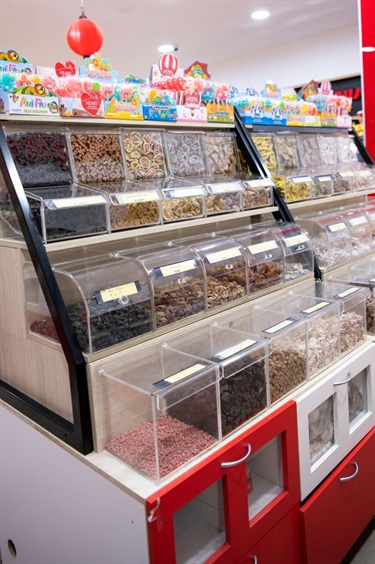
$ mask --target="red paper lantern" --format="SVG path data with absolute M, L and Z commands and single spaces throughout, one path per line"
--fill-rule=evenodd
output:
M 69 46 L 75 53 L 84 57 L 89 57 L 94 53 L 99 51 L 103 42 L 103 34 L 99 25 L 95 22 L 82 15 L 79 19 L 75 20 L 68 28 L 66 37 Z

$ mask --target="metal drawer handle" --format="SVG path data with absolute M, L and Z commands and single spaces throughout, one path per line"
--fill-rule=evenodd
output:
M 340 478 L 340 481 L 343 482 L 348 481 L 352 479 L 358 474 L 359 468 L 357 462 L 353 461 L 352 460 L 352 464 L 354 464 L 355 468 L 355 470 L 353 474 L 347 477 L 344 477 Z
M 249 444 L 247 444 L 247 451 L 246 455 L 242 458 L 236 461 L 231 462 L 227 462 L 221 463 L 221 467 L 224 468 L 232 467 L 237 465 L 245 461 L 249 456 L 251 452 L 251 445 Z
M 355 375 L 350 372 L 352 371 L 348 371 L 348 378 L 345 380 L 337 382 L 334 383 L 334 386 L 345 384 L 346 384 L 353 379 Z

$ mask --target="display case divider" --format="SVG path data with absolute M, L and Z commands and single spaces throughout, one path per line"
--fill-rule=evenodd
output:
M 237 108 L 234 108 L 235 124 L 235 129 L 237 137 L 237 143 L 242 152 L 243 156 L 252 172 L 260 175 L 265 178 L 271 178 L 271 174 L 264 163 L 262 158 L 254 144 L 247 128 L 242 121 Z M 273 189 L 274 199 L 277 209 L 273 214 L 275 220 L 295 223 L 293 216 L 287 204 L 278 191 L 275 186 Z M 321 271 L 315 259 L 314 261 L 314 276 L 318 279 L 322 279 Z
M 0 127 L 0 168 L 24 238 L 49 310 L 61 343 L 62 348 L 68 365 L 73 416 L 73 425 L 69 422 L 36 402 L 24 394 L 0 381 L 0 397 L 52 433 L 58 436 L 68 444 L 81 452 L 85 454 L 92 451 L 93 447 L 89 401 L 86 373 L 86 364 L 73 329 L 59 288 L 53 273 L 47 253 L 31 214 L 30 208 L 18 173 L 7 142 L 3 127 Z
M 355 129 L 353 128 L 350 133 L 352 136 L 354 140 L 356 146 L 364 162 L 368 165 L 374 165 L 374 161 L 369 153 L 366 148 L 362 140 L 358 135 Z

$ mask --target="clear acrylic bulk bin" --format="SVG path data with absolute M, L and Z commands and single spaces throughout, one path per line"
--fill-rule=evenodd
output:
M 340 316 L 341 310 L 339 302 L 323 298 L 318 298 L 314 296 L 306 296 L 298 294 L 292 291 L 288 291 L 275 301 L 274 298 L 267 302 L 266 307 L 270 309 L 276 309 L 292 316 L 298 316 L 308 320 L 308 378 L 312 378 L 317 374 L 339 359 L 341 353 L 340 348 Z
M 316 135 L 302 134 L 297 137 L 298 150 L 302 167 L 307 168 L 314 168 L 318 167 L 321 163 L 319 147 L 318 140 Z
M 313 296 L 318 298 L 332 300 L 338 302 L 341 310 L 340 315 L 340 350 L 341 354 L 346 353 L 362 343 L 366 340 L 366 298 L 367 294 L 366 289 L 353 286 L 323 282 L 317 279 L 309 292 L 303 292 L 307 295 Z
M 304 383 L 307 377 L 307 332 L 308 326 L 307 321 L 296 315 L 291 315 L 287 313 L 266 307 L 249 306 L 243 309 L 234 316 L 227 316 L 220 324 L 229 328 L 250 334 L 258 335 L 269 340 L 268 374 L 269 384 L 270 404 L 273 404 Z
M 224 132 L 216 131 L 214 132 L 208 132 L 204 134 L 203 139 L 204 148 L 206 156 L 208 173 L 210 175 L 232 175 L 241 171 L 241 166 L 236 141 L 236 135 L 231 132 Z
M 290 203 L 307 200 L 311 199 L 312 195 L 313 180 L 310 174 L 302 172 L 297 169 L 293 170 L 286 169 L 284 170 L 279 170 L 273 174 L 273 179 L 280 194 L 282 196 L 286 203 Z
M 250 294 L 275 286 L 282 284 L 284 280 L 284 263 L 283 252 L 280 241 L 269 229 L 261 229 L 253 232 L 249 231 L 238 234 L 233 234 L 235 239 L 245 250 L 248 266 L 249 292 Z
M 163 185 L 163 181 L 150 181 L 140 182 L 124 181 L 120 182 L 99 183 L 95 185 L 95 189 L 105 194 L 108 202 L 111 232 L 134 227 L 157 225 L 161 223 L 161 194 L 160 189 Z
M 318 140 L 320 155 L 320 159 L 323 166 L 332 167 L 337 167 L 339 162 L 338 149 L 336 138 L 330 134 L 324 135 L 318 135 Z
M 284 254 L 284 281 L 288 282 L 313 273 L 314 267 L 313 247 L 308 232 L 299 225 L 295 223 L 283 223 L 272 228 L 273 233 L 275 233 L 281 242 L 282 247 Z
M 121 138 L 119 133 L 103 130 L 82 129 L 71 130 L 69 137 L 71 150 L 74 166 L 74 174 L 76 182 L 83 184 L 92 184 L 104 182 L 117 182 L 125 179 L 125 170 L 123 154 L 121 143 Z
M 331 282 L 339 282 L 341 283 L 365 288 L 367 293 L 366 298 L 366 319 L 367 333 L 370 335 L 375 336 L 375 258 L 371 256 L 371 258 L 363 260 L 332 275 L 329 280 Z
M 317 216 L 305 219 L 298 219 L 299 224 L 309 233 L 313 246 L 315 259 L 320 267 L 329 267 L 340 263 L 350 259 L 352 255 L 352 243 L 350 229 L 348 223 L 343 219 L 337 216 Z
M 311 172 L 310 175 L 312 179 L 311 190 L 311 198 L 314 199 L 331 196 L 333 193 L 333 186 L 334 178 L 331 174 Z
M 50 186 L 61 186 L 73 184 L 73 175 L 66 128 L 38 126 L 30 127 L 8 126 L 4 128 L 8 144 L 24 189 L 28 188 Z
M 129 180 L 148 180 L 165 178 L 167 175 L 167 166 L 165 154 L 164 132 L 160 130 L 144 129 L 122 129 L 121 140 L 124 152 L 126 167 L 126 175 Z
M 346 169 L 340 171 L 333 174 L 333 195 L 339 194 L 350 193 L 353 191 L 353 186 L 354 172 L 351 170 L 344 170 Z
M 153 331 L 153 309 L 152 298 L 148 276 L 140 264 L 129 258 L 119 258 L 109 255 L 103 255 L 82 260 L 55 265 L 54 272 L 76 335 L 83 352 L 90 354 L 97 352 L 149 332 Z
M 298 136 L 293 134 L 285 133 L 276 134 L 273 138 L 273 142 L 275 147 L 277 159 L 278 167 L 279 170 L 292 169 L 299 169 L 301 166 L 298 149 Z
M 254 133 L 250 135 L 254 144 L 264 163 L 269 171 L 275 171 L 278 166 L 274 142 L 275 135 L 267 133 Z
M 369 252 L 372 248 L 372 227 L 368 217 L 364 210 L 352 209 L 342 212 L 342 218 L 346 220 L 350 230 L 352 243 L 352 254 L 354 258 Z
M 168 346 L 178 351 L 191 354 L 209 361 L 215 362 L 220 368 L 221 379 L 220 384 L 221 429 L 224 437 L 266 408 L 268 404 L 267 389 L 267 374 L 266 359 L 268 355 L 268 343 L 266 339 L 247 333 L 230 329 L 226 327 L 220 327 L 216 322 L 194 330 L 190 329 L 179 336 L 171 336 L 166 339 Z
M 168 174 L 178 177 L 199 177 L 207 174 L 207 165 L 203 138 L 204 134 L 200 131 L 166 131 L 165 133 L 167 164 L 168 164 Z
M 198 256 L 191 249 L 179 247 L 167 248 L 163 247 L 146 254 L 140 254 L 138 258 L 148 274 L 151 282 L 155 308 L 155 327 L 159 328 L 176 322 L 205 311 L 206 307 L 206 293 L 203 266 Z
M 355 144 L 353 139 L 346 133 L 341 135 L 340 134 L 335 136 L 337 146 L 338 162 L 344 164 L 354 164 L 357 160 L 358 152 Z
M 243 190 L 242 195 L 242 206 L 244 210 L 259 208 L 273 205 L 273 198 L 274 182 L 268 178 L 252 177 L 251 179 L 242 181 Z
M 247 271 L 246 260 L 243 249 L 234 239 L 227 237 L 217 237 L 191 245 L 191 247 L 204 263 L 206 279 L 207 297 L 207 309 L 211 309 L 242 298 L 247 294 Z
M 373 247 L 375 247 L 375 203 L 373 204 L 368 204 L 364 209 L 365 212 L 370 222 L 371 226 L 373 243 Z M 375 176 L 374 174 L 374 178 L 375 180 Z
M 229 212 L 239 212 L 242 208 L 242 200 L 243 186 L 241 180 L 241 174 L 237 175 L 230 175 L 224 176 L 218 175 L 207 176 L 202 179 L 204 183 L 207 191 L 206 202 L 206 214 L 207 216 Z
M 167 223 L 177 221 L 200 218 L 205 215 L 205 207 L 206 191 L 201 179 L 196 179 L 196 182 L 174 178 L 170 178 L 164 182 L 162 190 L 162 198 L 161 202 L 162 212 L 162 219 L 163 223 Z
M 109 212 L 108 203 L 104 195 L 88 188 L 73 184 L 64 186 L 55 186 L 29 189 L 25 191 L 32 215 L 45 243 L 53 241 L 79 237 L 110 232 Z
M 140 473 L 157 482 L 217 444 L 220 437 L 218 403 L 218 387 L 219 369 L 215 364 L 193 356 L 174 351 L 165 346 L 149 344 L 140 351 L 128 350 L 125 357 L 118 357 L 104 365 L 97 375 L 99 410 L 97 423 L 99 428 L 100 442 L 98 450 L 104 449 Z

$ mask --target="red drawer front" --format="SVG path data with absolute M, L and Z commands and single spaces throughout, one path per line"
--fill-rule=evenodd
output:
M 340 562 L 352 546 L 375 513 L 375 429 L 373 429 L 341 463 L 301 508 L 303 537 L 303 546 L 305 562 L 309 564 L 332 564 Z M 353 478 L 345 481 L 339 479 L 352 476 L 358 468 L 358 472 Z
M 249 551 L 247 555 L 240 560 L 239 564 L 269 564 L 278 564 L 282 563 L 293 564 L 301 564 L 302 560 L 299 526 L 299 505 L 292 510 L 286 516 Z

